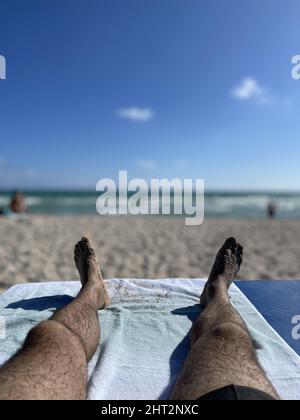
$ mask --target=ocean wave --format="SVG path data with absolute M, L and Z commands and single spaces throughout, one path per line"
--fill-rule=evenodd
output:
M 10 196 L 0 196 L 0 206 L 8 206 L 10 201 Z
M 271 201 L 275 201 L 277 208 L 279 217 L 291 218 L 300 217 L 300 194 L 233 194 L 215 194 L 209 193 L 205 195 L 205 212 L 206 216 L 261 217 L 265 217 L 268 204 Z M 26 197 L 28 206 L 28 212 L 35 214 L 96 214 L 96 203 L 99 195 L 91 193 L 87 194 L 81 193 L 77 194 L 65 193 L 52 193 L 30 194 Z M 151 208 L 154 214 L 159 214 L 162 209 L 161 197 L 148 197 L 148 202 L 142 200 L 140 211 L 146 214 Z M 125 213 L 129 202 L 129 212 L 132 212 L 130 207 L 133 202 L 129 198 L 124 200 L 122 197 L 117 202 L 120 213 Z M 0 194 L 0 207 L 7 208 L 10 200 L 10 195 L 6 193 Z M 171 211 L 181 203 L 182 197 L 174 195 L 171 199 Z
M 263 196 L 259 195 L 253 195 L 251 196 L 230 196 L 226 197 L 220 196 L 215 196 L 206 198 L 205 203 L 205 208 L 207 213 L 216 214 L 227 214 L 232 213 L 252 214 L 265 213 L 268 205 L 271 201 L 275 203 L 277 208 L 278 212 L 291 213 L 291 214 L 300 212 L 300 196 L 277 196 L 267 195 Z
M 30 197 L 26 197 L 26 202 L 28 206 L 39 206 L 43 204 L 43 200 L 42 198 L 34 197 L 28 196 Z
M 86 206 L 95 205 L 96 203 L 96 198 L 94 197 L 75 197 L 73 198 L 59 198 L 54 200 L 55 204 L 59 206 L 67 206 L 65 207 L 74 206 Z

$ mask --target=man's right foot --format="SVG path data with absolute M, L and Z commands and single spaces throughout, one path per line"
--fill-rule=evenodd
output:
M 220 249 L 218 253 L 210 275 L 206 284 L 204 290 L 200 299 L 200 303 L 203 307 L 207 306 L 214 295 L 217 285 L 225 285 L 228 290 L 229 288 L 240 269 L 242 263 L 243 247 L 233 238 L 228 238 L 225 242 L 221 249 Z

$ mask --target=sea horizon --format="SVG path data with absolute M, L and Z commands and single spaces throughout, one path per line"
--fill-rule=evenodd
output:
M 277 208 L 277 217 L 285 219 L 296 219 L 300 218 L 300 191 L 236 190 L 207 190 L 205 193 L 205 217 L 222 217 L 245 218 L 265 218 L 267 207 L 270 202 L 274 202 Z M 97 215 L 96 206 L 96 201 L 100 194 L 99 192 L 81 189 L 76 190 L 66 189 L 25 189 L 21 191 L 26 197 L 28 207 L 27 214 L 54 215 Z M 4 210 L 8 208 L 11 194 L 14 190 L 0 190 L 0 209 Z M 172 204 L 174 201 L 174 195 L 172 195 Z

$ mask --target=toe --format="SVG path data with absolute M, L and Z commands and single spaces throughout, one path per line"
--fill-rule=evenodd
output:
M 95 254 L 92 243 L 91 242 L 88 237 L 83 237 L 82 240 L 83 243 L 85 248 L 88 250 L 89 255 L 94 256 L 95 256 Z
M 84 236 L 81 238 L 81 242 L 83 242 L 85 244 L 89 244 L 89 242 L 90 242 L 88 237 Z
M 81 240 L 84 245 L 85 246 L 91 249 L 92 249 L 92 244 L 89 238 L 85 236 L 83 236 Z
M 239 244 L 238 243 L 236 255 L 237 256 L 238 264 L 241 265 L 243 260 L 243 247 Z
M 80 242 L 78 242 L 75 247 L 75 251 L 79 252 L 78 253 L 83 251 L 83 244 Z
M 236 255 L 238 256 L 242 256 L 243 254 L 243 248 L 242 246 L 238 244 L 237 246 Z
M 233 250 L 233 249 L 237 247 L 237 242 L 235 238 L 233 237 L 229 237 L 231 238 L 228 238 L 225 242 L 224 246 L 227 248 L 229 248 Z

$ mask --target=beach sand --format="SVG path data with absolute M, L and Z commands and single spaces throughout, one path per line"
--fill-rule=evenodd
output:
M 104 277 L 149 278 L 184 277 L 204 277 L 208 275 L 217 250 L 228 236 L 235 236 L 245 247 L 244 263 L 238 278 L 245 279 L 300 279 L 300 221 L 207 219 L 201 227 L 186 227 L 183 218 L 159 217 L 144 217 L 56 216 L 28 216 L 25 220 L 0 219 L 0 287 L 2 291 L 17 283 L 65 280 L 77 280 L 78 276 L 73 263 L 73 246 L 84 235 L 89 235 L 92 239 L 101 264 Z

